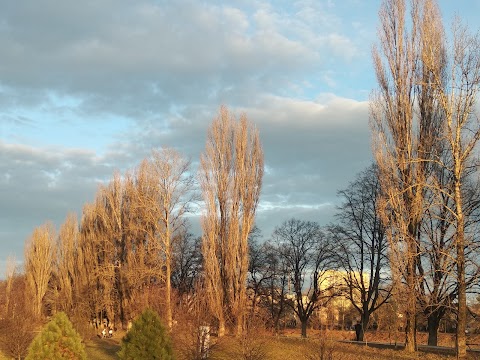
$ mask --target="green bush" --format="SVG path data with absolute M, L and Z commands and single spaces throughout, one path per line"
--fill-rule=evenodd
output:
M 143 360 L 152 359 L 170 360 L 174 358 L 170 341 L 168 334 L 161 322 L 160 318 L 156 312 L 150 309 L 146 309 L 133 323 L 131 328 L 122 340 L 121 349 L 118 354 L 121 360 Z
M 82 339 L 73 327 L 66 314 L 61 311 L 53 317 L 50 322 L 46 324 L 40 333 L 33 340 L 29 348 L 26 360 L 58 360 L 65 359 L 74 360 L 79 359 L 86 360 L 86 354 L 85 347 L 82 343 Z

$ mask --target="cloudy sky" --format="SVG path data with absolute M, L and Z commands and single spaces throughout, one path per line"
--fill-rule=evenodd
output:
M 92 201 L 99 183 L 110 179 L 115 170 L 124 171 L 137 165 L 153 148 L 163 146 L 175 147 L 197 163 L 204 146 L 207 128 L 222 103 L 238 114 L 244 112 L 258 126 L 265 152 L 266 171 L 257 222 L 266 237 L 284 220 L 295 217 L 329 223 L 337 203 L 336 190 L 343 188 L 371 161 L 370 138 L 368 124 L 368 98 L 375 81 L 370 58 L 371 48 L 376 38 L 377 16 L 380 0 L 230 1 L 95 0 L 91 1 L 28 0 L 16 1 L 0 0 L 0 277 L 9 254 L 22 260 L 24 241 L 35 228 L 49 219 L 59 226 L 70 211 L 80 215 L 82 204 Z M 457 13 L 475 27 L 480 17 L 480 0 L 444 0 L 440 3 L 446 23 Z

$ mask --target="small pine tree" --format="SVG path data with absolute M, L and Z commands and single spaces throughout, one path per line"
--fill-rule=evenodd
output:
M 174 359 L 173 353 L 169 337 L 164 327 L 161 322 L 159 315 L 154 311 L 150 309 L 146 309 L 142 313 L 133 323 L 132 327 L 122 340 L 121 349 L 117 355 L 123 360 L 145 360 L 149 359 L 172 360 Z
M 80 336 L 76 331 L 65 313 L 59 311 L 34 339 L 30 346 L 26 360 L 60 360 L 64 359 L 73 360 L 86 360 L 86 352 Z

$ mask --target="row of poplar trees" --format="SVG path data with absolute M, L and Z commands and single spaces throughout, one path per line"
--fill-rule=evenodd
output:
M 188 238 L 187 213 L 200 208 L 197 196 L 199 183 L 203 197 L 201 221 L 203 232 L 201 250 L 203 257 L 201 286 L 206 296 L 209 309 L 218 322 L 220 336 L 228 329 L 240 334 L 245 327 L 246 287 L 248 264 L 248 236 L 252 228 L 261 188 L 263 173 L 263 152 L 256 129 L 243 114 L 237 119 L 223 106 L 210 126 L 205 149 L 201 158 L 197 183 L 189 160 L 173 149 L 156 150 L 135 169 L 122 175 L 116 174 L 108 184 L 100 186 L 94 201 L 84 206 L 80 224 L 75 215 L 69 215 L 56 234 L 53 224 L 48 223 L 35 229 L 26 244 L 24 265 L 27 298 L 31 299 L 30 313 L 38 318 L 50 313 L 64 311 L 74 318 L 97 319 L 100 325 L 105 317 L 116 327 L 124 327 L 147 306 L 159 308 L 170 328 L 173 323 L 173 310 L 179 289 L 172 289 L 173 274 L 172 265 L 178 256 L 186 256 L 178 246 Z M 12 285 L 6 291 L 12 291 Z

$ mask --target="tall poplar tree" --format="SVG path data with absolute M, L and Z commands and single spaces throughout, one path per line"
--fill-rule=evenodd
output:
M 246 284 L 248 269 L 248 237 L 254 223 L 255 213 L 259 199 L 264 168 L 263 153 L 258 132 L 244 114 L 237 120 L 226 107 L 221 107 L 219 114 L 213 121 L 208 133 L 206 147 L 201 159 L 200 181 L 206 209 L 202 217 L 203 237 L 203 252 L 206 289 L 211 311 L 219 323 L 219 336 L 224 336 L 226 324 L 236 327 L 237 335 L 242 332 L 245 324 Z

